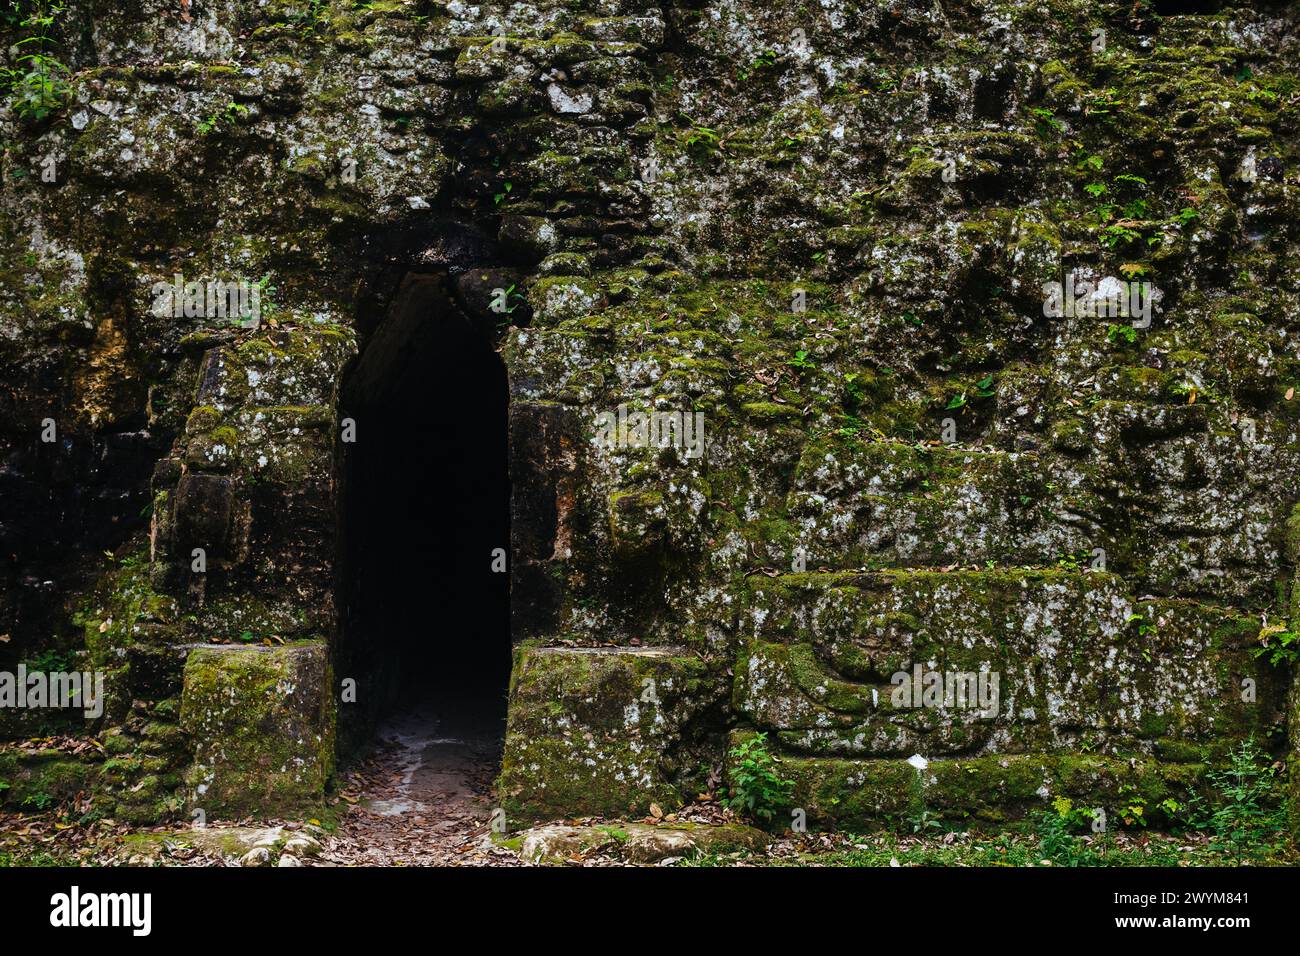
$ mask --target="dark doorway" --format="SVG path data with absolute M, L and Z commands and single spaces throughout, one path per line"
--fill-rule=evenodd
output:
M 478 739 L 502 737 L 510 663 L 508 576 L 493 557 L 509 543 L 509 480 L 507 470 L 507 385 L 504 365 L 494 347 L 493 330 L 474 324 L 452 300 L 445 274 L 407 274 L 382 320 L 368 336 L 341 395 L 342 418 L 355 422 L 355 441 L 341 443 L 344 556 L 340 565 L 341 633 L 336 659 L 337 679 L 357 678 L 357 704 L 340 704 L 340 744 L 361 744 L 381 719 L 417 712 L 436 722 L 440 735 Z

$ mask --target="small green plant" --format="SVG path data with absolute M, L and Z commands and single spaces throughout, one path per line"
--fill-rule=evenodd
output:
M 18 58 L 25 68 L 9 71 L 10 105 L 20 117 L 33 122 L 39 122 L 65 105 L 70 92 L 66 78 L 69 72 L 66 66 L 54 57 L 41 53 L 29 53 Z
M 1099 182 L 1088 183 L 1083 190 L 1097 201 L 1115 192 L 1116 198 L 1099 202 L 1089 213 L 1102 244 L 1111 249 L 1131 243 L 1145 241 L 1148 246 L 1160 242 L 1159 235 L 1147 238 L 1141 230 L 1153 225 L 1147 221 L 1150 205 L 1149 200 L 1141 194 L 1150 184 L 1145 178 L 1131 173 L 1120 173 L 1112 178 L 1110 185 Z
M 706 158 L 717 152 L 721 147 L 722 139 L 720 134 L 714 129 L 700 125 L 695 125 L 683 134 L 683 142 L 688 153 L 696 159 Z
M 737 68 L 737 79 L 743 82 L 749 79 L 751 75 L 768 68 L 775 64 L 778 56 L 774 50 L 768 49 L 757 54 L 748 66 L 743 65 Z
M 1285 621 L 1269 624 L 1266 620 L 1259 634 L 1260 646 L 1252 650 L 1255 657 L 1267 657 L 1270 666 L 1293 665 L 1300 661 L 1300 635 L 1290 629 Z
M 49 808 L 55 801 L 53 796 L 43 791 L 39 791 L 24 798 L 22 805 L 26 807 L 33 807 L 39 811 L 43 811 Z
M 1148 620 L 1144 614 L 1135 612 L 1129 615 L 1127 619 L 1128 623 L 1136 625 L 1136 633 L 1140 639 L 1157 634 L 1157 626 Z M 1140 654 L 1148 664 L 1152 661 L 1151 648 L 1143 642 L 1138 649 Z
M 1070 798 L 1063 796 L 1057 796 L 1053 801 L 1053 806 L 1059 818 L 1070 828 L 1076 830 L 1082 829 L 1091 825 L 1096 816 L 1096 811 L 1075 806 Z
M 325 20 L 325 12 L 328 7 L 329 0 L 307 0 L 305 7 L 300 11 L 289 14 L 289 19 L 304 27 L 314 30 L 320 26 Z
M 1070 572 L 1077 572 L 1091 567 L 1093 557 L 1092 553 L 1086 550 L 1082 550 L 1076 553 L 1063 553 L 1058 555 L 1056 565 L 1059 569 Z
M 1076 169 L 1081 170 L 1091 170 L 1099 172 L 1104 168 L 1104 162 L 1101 156 L 1094 154 L 1085 154 L 1082 149 L 1075 154 L 1078 159 L 1076 165 Z
M 758 733 L 743 743 L 731 749 L 728 754 L 733 764 L 731 771 L 731 798 L 724 802 L 728 808 L 765 822 L 771 821 L 776 811 L 789 804 L 794 782 L 781 777 L 777 771 L 778 759 L 768 751 L 765 733 Z
M 1156 629 L 1155 625 L 1148 622 L 1143 613 L 1133 613 L 1128 616 L 1127 622 L 1137 624 L 1137 632 L 1139 636 L 1147 636 L 1155 633 Z
M 810 371 L 818 369 L 816 364 L 808 358 L 809 354 L 808 350 L 797 350 L 793 358 L 789 359 L 786 364 L 802 371 Z
M 1188 805 L 1185 804 L 1172 797 L 1168 797 L 1157 804 L 1157 808 L 1171 821 L 1177 821 L 1184 818 L 1189 809 Z
M 1297 81 L 1289 76 L 1282 76 L 1265 81 L 1251 82 L 1247 95 L 1247 99 L 1252 102 L 1262 102 L 1271 104 L 1290 97 L 1296 90 L 1298 86 Z
M 510 314 L 516 311 L 516 309 L 526 301 L 525 296 L 518 290 L 517 285 L 512 283 L 504 289 L 505 313 Z
M 861 450 L 862 446 L 857 437 L 868 430 L 868 424 L 856 415 L 844 413 L 838 416 L 839 425 L 834 430 L 834 434 L 846 439 L 849 446 L 856 450 Z
M 1122 244 L 1126 244 L 1142 239 L 1141 233 L 1122 223 L 1113 223 L 1101 229 L 1099 236 L 1101 243 L 1109 249 L 1113 249 Z
M 29 658 L 26 662 L 26 666 L 29 671 L 45 673 L 68 672 L 75 669 L 75 659 L 72 653 L 58 650 L 48 649 Z
M 507 199 L 513 188 L 512 181 L 505 181 L 501 190 L 495 193 L 493 197 L 494 204 L 499 205 Z
M 205 136 L 220 128 L 237 126 L 240 119 L 249 113 L 249 108 L 233 101 L 229 101 L 224 108 L 215 112 L 195 125 L 200 135 Z
M 1041 139 L 1048 140 L 1060 135 L 1065 129 L 1065 124 L 1060 120 L 1056 118 L 1054 110 L 1046 108 L 1039 107 L 1031 109 L 1031 114 L 1035 121 L 1035 130 Z
M 1039 851 L 1043 858 L 1059 866 L 1076 867 L 1084 862 L 1085 856 L 1081 842 L 1070 831 L 1069 827 L 1056 813 L 1043 811 L 1038 815 L 1036 829 L 1039 840 Z
M 1222 851 L 1239 858 L 1254 858 L 1271 848 L 1271 843 L 1279 841 L 1284 827 L 1285 805 L 1274 801 L 1276 771 L 1251 736 L 1228 755 L 1228 768 L 1208 771 L 1207 776 L 1215 792 L 1215 808 L 1210 817 L 1210 827 L 1214 834 L 1214 845 Z
M 1147 808 L 1145 803 L 1140 797 L 1133 795 L 1124 801 L 1119 808 L 1119 817 L 1126 826 L 1133 827 L 1146 827 L 1149 821 L 1146 814 Z
M 995 396 L 994 379 L 993 375 L 986 375 L 969 388 L 954 394 L 945 406 L 945 410 L 957 410 L 965 407 L 970 399 L 987 399 Z
M 922 771 L 918 770 L 912 779 L 908 808 L 905 819 L 913 834 L 922 835 L 931 830 L 942 829 L 941 817 L 927 806 Z
M 1075 808 L 1071 800 L 1058 796 L 1053 802 L 1053 811 L 1041 811 L 1036 818 L 1036 831 L 1039 839 L 1038 848 L 1042 858 L 1049 860 L 1055 865 L 1069 867 L 1096 865 L 1099 857 L 1090 846 L 1076 836 L 1074 832 L 1091 823 L 1094 815 L 1091 811 Z
M 844 388 L 847 403 L 853 406 L 859 405 L 865 400 L 866 395 L 861 385 L 858 381 L 860 377 L 860 373 L 847 373 L 843 376 Z
M 1118 344 L 1121 342 L 1128 344 L 1133 344 L 1137 341 L 1138 333 L 1136 329 L 1130 325 L 1108 324 L 1106 335 L 1107 341 L 1112 344 Z
M 1148 180 L 1138 175 L 1126 173 L 1119 173 L 1112 180 L 1117 184 L 1127 184 L 1136 187 L 1147 187 L 1149 184 Z
M 938 814 L 926 807 L 921 807 L 909 813 L 908 822 L 914 834 L 923 834 L 934 829 L 942 829 L 942 823 Z
M 275 301 L 278 291 L 277 286 L 273 285 L 271 279 L 271 274 L 267 273 L 254 283 L 258 296 L 258 319 L 270 319 L 277 307 Z
M 17 52 L 16 67 L 0 70 L 0 87 L 7 92 L 9 105 L 20 118 L 29 122 L 39 122 L 66 105 L 71 95 L 70 68 L 54 55 L 55 37 L 58 19 L 66 10 L 61 0 L 7 0 L 4 9 L 5 24 L 27 34 L 11 47 Z
M 1087 93 L 1085 111 L 1089 117 L 1101 117 L 1105 119 L 1114 119 L 1113 114 L 1125 103 L 1113 88 L 1105 88 Z

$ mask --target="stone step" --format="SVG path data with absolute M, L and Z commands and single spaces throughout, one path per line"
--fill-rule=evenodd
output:
M 802 811 L 809 828 L 836 826 L 865 827 L 906 824 L 924 815 L 951 820 L 1000 824 L 1052 807 L 1054 801 L 1063 797 L 1081 812 L 1097 815 L 1109 827 L 1185 824 L 1189 797 L 1206 794 L 1206 766 L 1198 763 L 1178 763 L 1156 759 L 1126 759 L 1084 754 L 987 755 L 949 759 L 814 759 L 784 756 L 778 765 L 780 774 L 793 783 L 787 814 Z M 733 744 L 745 739 L 746 732 L 733 732 Z
M 55 804 L 64 802 L 92 785 L 100 773 L 103 762 L 102 754 L 95 749 L 78 753 L 54 747 L 23 747 L 7 744 L 0 747 L 0 797 L 0 808 L 23 811 L 44 810 Z
M 527 862 L 558 865 L 597 855 L 619 858 L 632 863 L 649 864 L 672 858 L 688 857 L 700 853 L 714 853 L 740 850 L 759 851 L 771 841 L 771 837 L 762 831 L 742 824 L 709 825 L 685 823 L 675 825 L 622 822 L 618 826 L 600 825 L 567 825 L 553 824 L 531 828 L 502 842 Z

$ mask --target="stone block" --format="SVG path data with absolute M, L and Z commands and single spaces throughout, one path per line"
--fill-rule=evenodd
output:
M 680 648 L 568 648 L 522 646 L 516 653 L 511 685 L 509 718 L 499 791 L 509 821 L 589 814 L 643 814 L 653 800 L 668 808 L 691 796 L 686 782 L 699 765 L 681 756 L 689 749 L 693 735 L 725 697 L 725 684 L 702 660 Z
M 319 804 L 334 767 L 334 700 L 331 669 L 324 643 L 312 643 L 272 648 L 228 646 L 197 647 L 186 662 L 180 724 L 194 743 L 194 759 L 185 779 L 189 806 L 204 810 L 210 819 L 273 814 Z

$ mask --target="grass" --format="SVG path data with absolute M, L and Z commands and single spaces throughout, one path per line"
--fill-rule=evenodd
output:
M 700 854 L 678 865 L 695 867 L 758 866 L 789 867 L 885 867 L 896 866 L 965 867 L 1017 867 L 1062 865 L 1046 858 L 1039 834 L 1006 832 L 985 834 L 968 832 L 910 837 L 889 833 L 865 835 L 810 835 L 794 840 L 782 840 L 767 854 Z M 1081 850 L 1066 865 L 1101 867 L 1193 867 L 1238 865 L 1244 861 L 1237 855 L 1217 849 L 1207 835 L 1175 835 L 1142 831 L 1116 833 L 1078 838 Z M 1253 865 L 1293 866 L 1300 863 L 1300 856 L 1293 847 L 1277 847 L 1250 860 Z
M 33 867 L 51 867 L 76 866 L 80 864 L 75 858 L 56 855 L 39 849 L 33 849 L 29 851 L 0 851 L 0 868 Z

